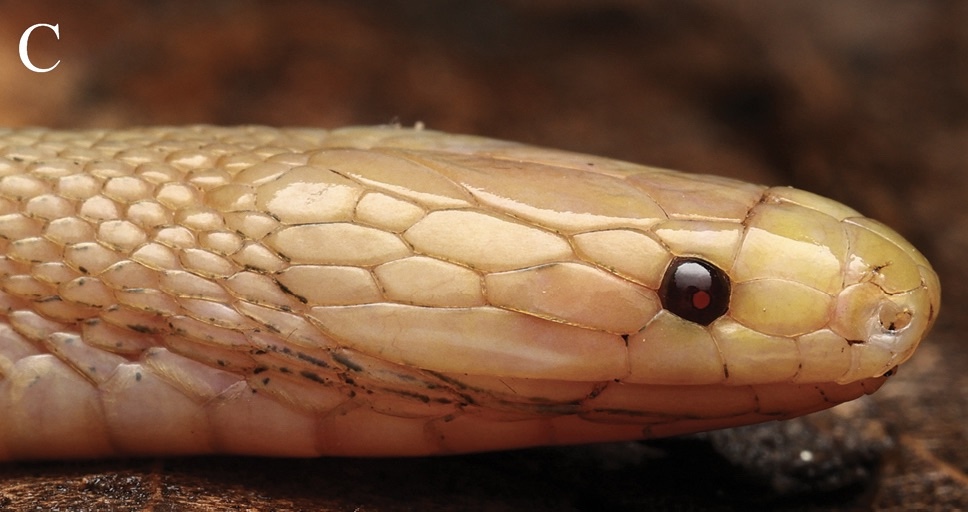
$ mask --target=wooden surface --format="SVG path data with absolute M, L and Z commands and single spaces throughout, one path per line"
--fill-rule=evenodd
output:
M 0 126 L 36 125 L 71 128 L 195 122 L 325 126 L 421 121 L 434 129 L 471 133 L 593 153 L 690 171 L 729 175 L 769 184 L 790 184 L 841 200 L 903 232 L 936 264 L 945 290 L 940 322 L 914 358 L 872 398 L 843 411 L 784 426 L 657 443 L 523 451 L 464 457 L 398 460 L 291 460 L 220 458 L 5 464 L 0 467 L 0 509 L 41 511 L 59 505 L 75 510 L 640 510 L 742 510 L 758 504 L 785 510 L 948 509 L 968 507 L 968 356 L 964 336 L 968 277 L 962 259 L 968 246 L 968 30 L 968 3 L 865 1 L 818 4 L 810 1 L 582 2 L 525 1 L 407 2 L 330 2 L 84 3 L 34 2 L 5 7 L 0 34 Z M 53 73 L 33 74 L 21 66 L 15 52 L 21 31 L 36 22 L 60 23 L 61 41 L 37 31 L 30 48 L 38 66 L 62 62 Z M 797 463 L 805 445 L 817 456 L 811 464 Z M 727 458 L 721 456 L 741 440 L 750 444 Z

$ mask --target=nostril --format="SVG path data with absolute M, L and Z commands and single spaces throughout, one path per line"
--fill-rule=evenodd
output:
M 884 301 L 881 305 L 878 314 L 881 327 L 885 330 L 891 333 L 896 333 L 902 330 L 912 323 L 913 313 L 906 308 L 889 301 Z

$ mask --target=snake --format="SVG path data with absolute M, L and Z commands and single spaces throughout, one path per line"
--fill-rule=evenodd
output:
M 1 129 L 0 149 L 0 460 L 223 454 L 289 457 L 438 455 L 672 436 L 800 416 L 872 393 L 908 359 L 936 320 L 940 305 L 940 283 L 928 260 L 894 230 L 835 201 L 799 189 L 758 185 L 710 175 L 688 174 L 595 156 L 415 127 L 387 126 L 323 129 L 201 125 L 102 130 Z

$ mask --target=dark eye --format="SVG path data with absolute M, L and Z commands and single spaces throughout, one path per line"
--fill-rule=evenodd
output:
M 675 258 L 666 271 L 659 293 L 664 308 L 674 314 L 686 320 L 703 325 L 708 325 L 728 311 L 730 295 L 730 284 L 728 276 L 722 270 L 708 262 L 697 258 Z

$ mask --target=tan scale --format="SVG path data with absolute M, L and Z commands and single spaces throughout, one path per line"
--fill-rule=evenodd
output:
M 482 306 L 486 304 L 482 286 L 482 276 L 471 269 L 437 259 L 424 256 L 414 256 L 385 263 L 374 268 L 373 271 L 388 300 L 401 303 L 425 306 L 450 307 L 461 307 Z
M 337 130 L 193 126 L 106 131 L 0 130 L 0 460 L 217 453 L 282 456 L 439 454 L 666 436 L 798 416 L 873 392 L 911 355 L 938 316 L 939 280 L 926 259 L 893 231 L 839 203 L 788 187 L 773 188 L 495 140 L 398 127 L 356 127 Z M 731 290 L 727 312 L 703 326 L 666 309 L 661 287 L 668 268 L 681 258 L 702 258 L 728 275 Z

